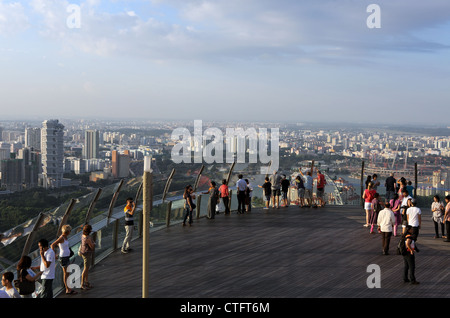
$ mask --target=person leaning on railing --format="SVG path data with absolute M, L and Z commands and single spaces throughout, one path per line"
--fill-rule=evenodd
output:
M 95 244 L 91 235 L 92 229 L 92 225 L 86 224 L 83 228 L 83 230 L 80 247 L 79 254 L 83 259 L 84 267 L 82 274 L 82 278 L 81 287 L 84 291 L 92 288 L 93 286 L 89 283 L 88 279 L 88 275 L 89 271 L 92 261 L 93 253 L 95 249 Z
M 185 186 L 185 190 L 183 196 L 184 201 L 185 199 L 184 210 L 184 217 L 182 225 L 184 226 L 186 225 L 186 221 L 189 217 L 189 225 L 192 226 L 193 219 L 192 214 L 193 216 L 193 211 L 196 207 L 195 202 L 194 204 L 193 199 L 195 199 L 195 195 L 193 193 L 193 189 L 191 185 Z
M 17 272 L 18 281 L 26 282 L 24 283 L 26 284 L 34 286 L 26 292 L 19 289 L 19 294 L 24 298 L 32 298 L 32 294 L 35 289 L 35 282 L 39 279 L 43 272 L 44 271 L 39 271 L 36 273 L 31 269 L 32 261 L 30 257 L 24 254 L 19 261 L 16 268 Z
M 72 252 L 69 245 L 68 237 L 71 232 L 71 226 L 67 224 L 62 227 L 62 233 L 58 239 L 51 244 L 50 248 L 54 250 L 57 246 L 59 249 L 59 261 L 61 266 L 63 270 L 63 275 L 64 283 L 66 290 L 66 294 L 76 294 L 77 292 L 69 287 L 67 283 L 68 273 L 67 268 L 70 263 L 70 257 L 72 256 Z
M 132 238 L 134 226 L 134 214 L 136 207 L 135 203 L 133 200 L 133 198 L 129 197 L 126 201 L 127 203 L 124 209 L 125 217 L 125 228 L 126 234 L 122 245 L 121 252 L 125 254 L 131 251 L 130 244 Z

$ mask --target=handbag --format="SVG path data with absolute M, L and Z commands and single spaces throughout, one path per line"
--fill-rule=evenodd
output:
M 23 268 L 19 274 L 19 279 L 14 280 L 14 286 L 21 296 L 22 295 L 27 295 L 32 294 L 35 290 L 35 283 L 34 281 L 30 281 L 27 279 L 22 280 L 24 279 L 23 278 L 22 274 Z

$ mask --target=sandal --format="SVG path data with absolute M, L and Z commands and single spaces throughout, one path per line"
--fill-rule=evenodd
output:
M 78 294 L 75 290 L 71 290 L 68 292 L 66 292 L 66 296 L 67 295 L 73 294 L 72 295 Z

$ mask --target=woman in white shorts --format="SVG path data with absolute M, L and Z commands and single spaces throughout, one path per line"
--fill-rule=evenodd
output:
M 372 208 L 372 201 L 376 192 L 377 191 L 373 189 L 373 184 L 372 182 L 368 182 L 368 185 L 363 194 L 364 203 L 364 207 L 366 214 L 366 223 L 364 226 L 364 227 L 368 227 L 369 225 L 369 218 Z

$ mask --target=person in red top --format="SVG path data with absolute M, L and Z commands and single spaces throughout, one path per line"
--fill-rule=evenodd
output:
M 225 207 L 225 214 L 230 214 L 229 203 L 229 190 L 227 185 L 227 181 L 224 179 L 222 180 L 222 184 L 219 188 L 219 195 L 221 200 L 222 200 Z
M 325 205 L 324 196 L 324 190 L 326 183 L 325 177 L 323 174 L 322 175 L 320 170 L 317 170 L 317 197 L 319 201 L 319 207 L 323 207 Z
M 363 197 L 365 204 L 364 202 L 364 207 L 366 214 L 366 224 L 363 226 L 368 227 L 369 225 L 369 217 L 371 213 L 372 207 L 372 200 L 374 199 L 374 195 L 376 192 L 377 191 L 373 189 L 373 184 L 372 182 L 368 182 L 367 189 L 364 190 Z

